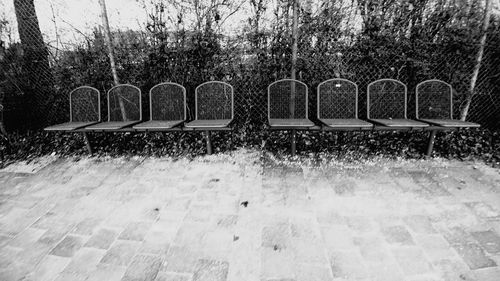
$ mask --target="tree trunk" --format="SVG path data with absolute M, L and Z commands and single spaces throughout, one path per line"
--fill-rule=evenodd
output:
M 293 0 L 293 15 L 292 38 L 292 51 L 291 74 L 291 79 L 296 79 L 296 67 L 298 47 L 298 15 L 297 17 L 298 9 L 298 0 Z M 296 92 L 296 86 L 294 81 L 291 85 L 291 93 L 290 112 L 291 118 L 295 118 L 295 114 Z
M 116 69 L 114 54 L 111 37 L 111 33 L 110 31 L 105 0 L 98 0 L 101 7 L 101 14 L 104 32 L 105 39 L 108 50 L 108 54 L 110 62 L 111 69 L 114 82 L 115 86 L 120 84 Z M 119 100 L 119 104 L 123 121 L 127 121 L 126 112 L 123 99 L 120 94 L 118 98 Z M 107 115 L 111 114 L 109 111 Z
M 485 0 L 485 14 L 483 23 L 482 28 L 482 35 L 479 44 L 479 49 L 477 54 L 476 61 L 471 79 L 469 91 L 466 98 L 466 103 L 462 110 L 460 120 L 465 121 L 469 111 L 473 96 L 475 95 L 475 88 L 482 61 L 487 37 L 487 32 L 489 25 L 490 18 L 491 12 L 490 4 L 491 0 Z
M 48 51 L 43 41 L 33 0 L 14 0 L 14 5 L 18 26 L 18 30 L 22 46 L 23 56 L 22 72 L 26 83 L 23 90 L 26 104 L 24 104 L 22 109 L 27 115 L 26 124 L 28 128 L 38 128 L 46 122 L 47 110 L 51 102 L 51 97 L 54 98 L 53 89 L 53 80 L 48 58 Z

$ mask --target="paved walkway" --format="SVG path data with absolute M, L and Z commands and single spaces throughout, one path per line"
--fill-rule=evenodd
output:
M 138 159 L 108 159 L 56 160 L 37 172 L 22 173 L 15 169 L 0 170 L 0 280 L 151 280 L 164 281 L 205 280 L 224 281 L 281 280 L 312 281 L 343 280 L 418 281 L 457 280 L 500 281 L 500 171 L 478 164 L 439 160 L 413 161 L 379 160 L 360 165 L 347 165 L 331 162 L 318 168 L 290 163 L 275 163 L 272 159 L 262 160 L 260 154 L 241 151 L 230 156 L 217 156 L 192 160 Z

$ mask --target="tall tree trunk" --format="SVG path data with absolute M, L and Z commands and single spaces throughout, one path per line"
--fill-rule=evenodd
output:
M 486 44 L 487 34 L 487 30 L 488 30 L 491 12 L 491 0 L 485 0 L 485 12 L 484 19 L 482 27 L 482 33 L 481 38 L 479 44 L 479 49 L 477 54 L 476 61 L 471 79 L 469 91 L 466 98 L 466 103 L 462 110 L 460 120 L 465 121 L 469 111 L 473 96 L 475 95 L 475 88 L 483 57 L 485 44 Z
M 98 0 L 101 7 L 101 14 L 105 40 L 108 50 L 108 55 L 110 62 L 111 70 L 115 86 L 120 84 L 116 69 L 116 66 L 114 57 L 114 53 L 109 25 L 105 0 Z M 127 120 L 126 112 L 123 99 L 121 95 L 119 95 L 119 104 L 123 121 Z M 107 115 L 111 114 L 109 111 Z
M 298 0 L 293 0 L 293 15 L 292 38 L 292 51 L 291 74 L 291 79 L 296 79 L 296 67 L 298 47 L 297 45 L 298 43 Z M 290 110 L 291 118 L 295 118 L 296 91 L 295 82 L 291 83 L 291 95 Z
M 49 108 L 51 98 L 54 98 L 53 89 L 53 80 L 48 58 L 48 51 L 43 41 L 33 0 L 14 0 L 14 5 L 18 26 L 18 30 L 22 46 L 23 54 L 23 74 L 27 87 L 23 90 L 25 94 L 24 99 L 23 111 L 26 112 L 27 121 L 25 124 L 27 128 L 38 128 L 46 122 L 47 111 Z

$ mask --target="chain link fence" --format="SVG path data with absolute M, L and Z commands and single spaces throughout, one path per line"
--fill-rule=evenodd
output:
M 208 27 L 202 30 L 179 28 L 156 30 L 158 22 L 148 23 L 148 30 L 112 30 L 118 74 L 121 82 L 138 86 L 142 92 L 143 117 L 149 116 L 149 90 L 158 83 L 175 82 L 185 86 L 188 106 L 187 119 L 195 119 L 195 88 L 204 82 L 216 80 L 228 83 L 234 87 L 234 112 L 237 126 L 242 130 L 263 130 L 267 121 L 267 86 L 277 80 L 291 77 L 292 41 L 291 1 L 259 1 L 249 1 L 263 3 L 264 7 L 273 12 L 269 17 L 267 26 L 255 27 L 260 17 L 254 16 L 249 25 L 230 35 Z M 369 83 L 382 78 L 401 80 L 408 88 L 408 118 L 415 118 L 415 86 L 426 79 L 440 79 L 452 85 L 454 93 L 454 119 L 459 119 L 469 88 L 478 48 L 479 35 L 466 35 L 471 30 L 441 29 L 438 36 L 413 38 L 404 34 L 394 35 L 387 31 L 398 23 L 394 21 L 386 24 L 390 26 L 376 34 L 364 32 L 364 28 L 353 32 L 351 26 L 342 23 L 344 10 L 336 8 L 336 15 L 324 14 L 328 9 L 313 15 L 303 5 L 299 11 L 296 78 L 307 84 L 309 92 L 309 118 L 316 121 L 317 111 L 317 88 L 320 83 L 330 78 L 343 78 L 355 82 L 359 90 L 358 116 L 366 119 L 367 103 L 366 89 Z M 97 88 L 101 94 L 102 119 L 107 120 L 106 92 L 113 86 L 113 82 L 103 34 L 98 26 L 84 38 L 80 44 L 56 52 L 47 45 L 37 45 L 41 41 L 36 30 L 38 25 L 28 24 L 24 33 L 28 38 L 21 37 L 21 42 L 1 46 L 2 83 L 4 123 L 10 132 L 38 128 L 69 119 L 68 94 L 76 87 L 86 85 Z M 492 18 L 475 92 L 467 119 L 493 129 L 500 128 L 500 26 L 497 18 Z M 36 18 L 28 8 L 26 14 L 17 13 L 17 17 Z

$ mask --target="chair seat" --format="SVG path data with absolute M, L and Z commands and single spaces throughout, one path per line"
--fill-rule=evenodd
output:
M 116 130 L 131 126 L 132 125 L 139 123 L 141 121 L 112 121 L 108 122 L 104 122 L 91 126 L 84 128 L 87 130 Z
M 174 127 L 184 122 L 183 120 L 149 120 L 151 121 L 143 122 L 132 127 L 135 129 L 169 129 Z
M 298 127 L 313 127 L 314 123 L 308 119 L 269 119 L 269 125 L 272 127 L 291 127 L 289 128 Z
M 370 119 L 370 121 L 372 121 L 387 127 L 394 127 L 415 128 L 419 128 L 428 127 L 429 125 L 425 123 L 413 120 L 407 119 Z
M 51 126 L 48 127 L 43 130 L 50 131 L 70 131 L 78 129 L 98 123 L 97 121 L 91 121 L 89 122 L 68 122 Z
M 233 120 L 229 119 L 219 119 L 215 120 L 195 120 L 185 124 L 185 127 L 190 128 L 212 128 L 210 127 L 217 128 L 228 127 L 230 123 Z
M 475 128 L 481 127 L 480 126 L 480 125 L 476 123 L 468 122 L 459 120 L 447 119 L 420 119 L 420 121 L 426 122 L 431 124 L 434 125 L 445 127 L 464 128 L 470 127 Z
M 353 118 L 354 119 L 320 119 L 320 121 L 324 123 L 326 125 L 333 128 L 351 128 L 349 127 L 356 128 L 370 128 L 374 125 L 370 123 L 362 120 Z

